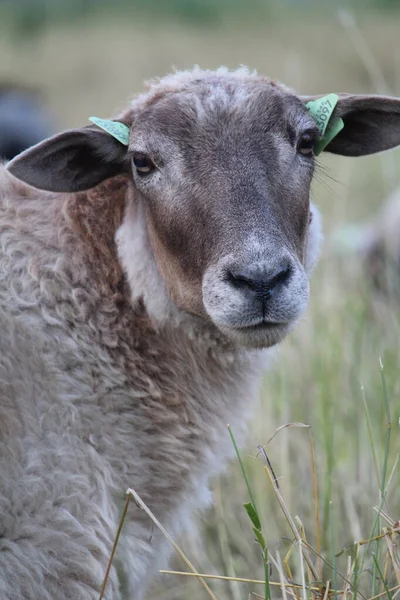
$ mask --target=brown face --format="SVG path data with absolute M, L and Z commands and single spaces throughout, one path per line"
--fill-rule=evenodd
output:
M 276 343 L 288 330 L 305 308 L 308 298 L 308 282 L 303 266 L 309 219 L 309 194 L 313 168 L 312 142 L 318 132 L 301 100 L 266 81 L 262 86 L 259 82 L 235 87 L 210 87 L 164 96 L 136 116 L 129 151 L 138 201 L 143 203 L 152 249 L 170 295 L 177 306 L 185 311 L 211 319 L 218 328 L 246 345 L 264 346 Z

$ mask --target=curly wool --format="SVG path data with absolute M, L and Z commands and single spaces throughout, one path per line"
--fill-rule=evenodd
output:
M 207 480 L 221 469 L 232 452 L 225 425 L 229 422 L 241 440 L 252 397 L 256 397 L 263 352 L 232 351 L 207 325 L 194 320 L 190 326 L 154 325 L 140 300 L 133 303 L 117 254 L 115 235 L 122 222 L 130 185 L 124 177 L 115 178 L 88 192 L 71 195 L 56 195 L 37 191 L 16 180 L 0 168 L 0 452 L 0 597 L 4 600 L 97 600 L 117 527 L 126 489 L 133 486 L 174 537 L 189 525 L 193 510 L 206 506 L 210 499 Z M 108 600 L 122 599 L 116 568 L 123 570 L 131 600 L 141 600 L 158 567 L 166 566 L 169 550 L 144 513 L 132 505 L 105 596 Z

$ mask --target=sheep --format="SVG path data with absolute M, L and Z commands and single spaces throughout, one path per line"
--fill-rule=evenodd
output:
M 398 233 L 400 226 L 400 186 L 396 187 L 386 200 L 382 209 L 374 221 L 368 224 L 366 228 L 364 241 L 360 249 L 364 264 L 375 288 L 387 295 L 393 294 L 397 300 L 400 290 L 399 276 L 400 274 L 400 246 Z
M 397 302 L 400 290 L 400 242 L 398 233 L 400 228 L 400 186 L 399 184 L 385 200 L 380 210 L 366 222 L 339 229 L 334 238 L 336 246 L 347 251 L 353 251 L 359 258 L 368 280 L 371 284 L 372 290 L 378 294 L 373 294 L 373 300 L 381 298 L 386 300 L 392 296 Z
M 39 95 L 36 90 L 3 81 L 0 85 L 0 159 L 10 160 L 27 148 L 43 140 L 52 133 L 52 118 L 43 107 Z
M 319 212 L 308 202 L 314 166 L 313 148 L 321 133 L 306 105 L 312 98 L 300 97 L 283 85 L 244 69 L 178 72 L 155 81 L 115 119 L 129 127 L 129 147 L 93 124 L 61 133 L 22 153 L 1 169 L 0 180 L 0 458 L 0 597 L 4 600 L 97 600 L 128 487 L 134 488 L 174 538 L 190 527 L 194 513 L 210 504 L 209 479 L 219 473 L 233 453 L 226 426 L 229 421 L 240 445 L 257 398 L 262 369 L 304 312 L 309 296 L 309 276 L 317 259 L 321 235 Z M 142 600 L 159 567 L 166 566 L 170 548 L 143 511 L 131 505 L 105 593 L 107 600 Z M 334 112 L 345 124 L 325 150 L 354 157 L 400 145 L 400 99 L 342 95 Z M 119 581 L 126 581 L 124 596 Z

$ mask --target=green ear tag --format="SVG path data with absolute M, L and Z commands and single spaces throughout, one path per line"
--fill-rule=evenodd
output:
M 315 145 L 314 149 L 314 153 L 317 157 L 322 151 L 343 128 L 344 124 L 343 120 L 339 117 L 332 117 L 333 112 L 339 99 L 339 97 L 335 94 L 330 94 L 314 101 L 311 101 L 306 104 L 306 107 L 315 121 L 317 126 L 320 131 L 321 136 Z
M 115 121 L 107 120 L 96 117 L 90 117 L 89 120 L 118 140 L 121 144 L 128 146 L 129 144 L 130 128 L 123 123 Z

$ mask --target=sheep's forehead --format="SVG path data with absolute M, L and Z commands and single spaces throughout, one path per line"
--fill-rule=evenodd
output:
M 255 71 L 251 72 L 245 66 L 235 70 L 230 70 L 224 67 L 214 70 L 203 70 L 196 67 L 192 70 L 186 71 L 179 71 L 156 80 L 149 82 L 147 93 L 141 95 L 134 100 L 134 104 L 149 104 L 160 96 L 170 93 L 174 93 L 201 87 L 202 86 L 208 86 L 216 88 L 221 87 L 233 87 L 239 90 L 244 87 L 255 84 L 268 85 L 289 92 L 289 88 L 267 77 L 258 75 Z
M 243 78 L 228 76 L 220 76 L 215 72 L 213 75 L 185 80 L 185 85 L 174 89 L 160 85 L 156 86 L 140 104 L 134 118 L 133 129 L 136 133 L 136 139 L 147 134 L 154 138 L 157 134 L 180 145 L 197 136 L 215 138 L 217 132 L 232 134 L 236 136 L 278 131 L 284 130 L 289 122 L 296 127 L 299 121 L 307 121 L 309 117 L 300 100 L 291 92 L 282 86 L 265 78 L 251 76 Z

